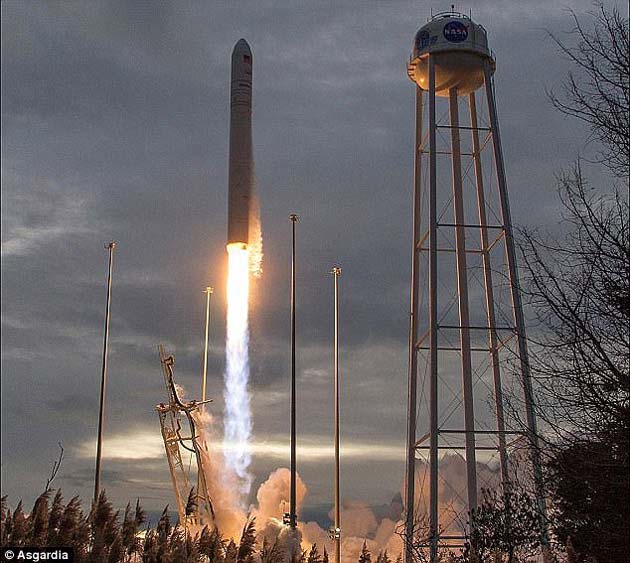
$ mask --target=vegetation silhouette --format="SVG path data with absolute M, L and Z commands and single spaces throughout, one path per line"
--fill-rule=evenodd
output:
M 258 537 L 255 518 L 248 519 L 243 528 L 238 544 L 233 540 L 224 538 L 217 527 L 204 526 L 201 530 L 192 531 L 171 521 L 168 506 L 165 507 L 156 525 L 147 524 L 145 512 L 137 500 L 134 508 L 128 502 L 123 514 L 115 510 L 104 490 L 100 494 L 97 502 L 88 513 L 83 511 L 79 497 L 75 496 L 66 503 L 59 488 L 50 501 L 53 490 L 47 490 L 37 498 L 30 513 L 25 513 L 22 501 L 11 511 L 6 495 L 2 497 L 0 507 L 0 543 L 2 547 L 73 547 L 76 563 L 328 563 L 328 554 L 324 546 L 321 554 L 317 545 L 313 544 L 308 551 L 300 551 L 288 562 L 285 548 L 279 538 Z M 371 562 L 371 555 L 365 544 L 359 560 L 365 563 Z M 386 551 L 377 556 L 377 563 L 392 563 Z

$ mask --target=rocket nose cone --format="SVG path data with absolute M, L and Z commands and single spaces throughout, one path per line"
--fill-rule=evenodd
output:
M 251 50 L 249 45 L 245 39 L 241 38 L 235 45 L 233 52 L 233 55 L 238 54 L 246 54 L 251 56 Z

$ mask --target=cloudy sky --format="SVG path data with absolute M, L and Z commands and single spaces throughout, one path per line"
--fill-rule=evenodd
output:
M 204 286 L 213 284 L 209 394 L 216 399 L 212 410 L 220 424 L 222 405 L 230 53 L 236 40 L 246 37 L 254 53 L 254 146 L 265 250 L 264 275 L 255 288 L 252 300 L 254 483 L 261 483 L 272 469 L 287 463 L 289 212 L 299 212 L 299 350 L 300 472 L 308 487 L 307 508 L 327 507 L 331 502 L 332 326 L 332 263 L 342 264 L 343 497 L 386 504 L 400 488 L 403 475 L 406 407 L 406 344 L 411 216 L 414 91 L 404 69 L 414 35 L 431 11 L 447 9 L 450 3 L 399 2 L 30 2 L 3 0 L 2 11 L 2 492 L 30 501 L 42 489 L 61 441 L 67 453 L 56 485 L 90 499 L 97 416 L 108 239 L 117 239 L 113 296 L 103 483 L 117 504 L 138 496 L 149 510 L 172 501 L 154 405 L 165 398 L 156 346 L 163 342 L 175 356 L 177 380 L 192 394 L 198 393 L 203 348 Z M 529 0 L 456 5 L 486 27 L 497 61 L 497 100 L 515 224 L 533 227 L 555 225 L 559 214 L 553 175 L 588 148 L 586 129 L 552 110 L 544 89 L 558 86 L 568 67 L 546 32 L 562 34 L 572 28 L 569 9 L 586 18 L 590 0 L 567 3 Z

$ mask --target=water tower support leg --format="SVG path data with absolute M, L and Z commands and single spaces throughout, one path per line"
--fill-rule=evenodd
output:
M 429 72 L 429 152 L 430 166 L 429 223 L 429 296 L 429 329 L 430 333 L 429 370 L 430 433 L 429 478 L 430 507 L 429 512 L 430 540 L 430 563 L 437 563 L 439 535 L 438 504 L 438 359 L 437 270 L 437 198 L 436 151 L 436 105 L 435 82 L 435 64 L 434 57 L 430 55 L 428 60 Z
M 414 177 L 413 241 L 412 250 L 412 269 L 410 315 L 409 342 L 407 432 L 407 450 L 405 488 L 405 563 L 413 563 L 413 547 L 415 532 L 415 465 L 416 443 L 417 403 L 417 384 L 418 294 L 419 272 L 419 250 L 421 223 L 421 179 L 422 157 L 421 147 L 422 141 L 423 93 L 420 88 L 416 86 L 416 137 L 414 155 L 415 168 Z
M 475 95 L 472 91 L 469 98 L 470 121 L 472 136 L 473 152 L 480 232 L 480 240 L 483 265 L 487 320 L 488 324 L 488 340 L 493 376 L 496 420 L 497 422 L 499 453 L 501 469 L 502 483 L 504 490 L 508 482 L 508 466 L 506 449 L 504 412 L 498 346 L 498 340 L 496 330 L 496 317 L 494 303 L 492 273 L 490 258 L 487 224 L 486 208 L 481 160 L 481 151 L 479 139 L 477 113 Z
M 470 333 L 470 324 L 468 286 L 468 274 L 466 254 L 465 222 L 461 162 L 461 152 L 459 122 L 458 93 L 456 88 L 450 88 L 449 93 L 449 100 L 451 135 L 452 182 L 454 205 L 456 258 L 459 311 L 459 325 L 462 373 L 462 382 L 465 430 L 465 444 L 467 479 L 468 510 L 471 511 L 477 508 L 477 472 L 476 465 L 475 430 Z
M 492 140 L 502 216 L 505 230 L 505 244 L 512 299 L 513 315 L 516 328 L 522 385 L 524 394 L 526 421 L 534 479 L 536 498 L 540 517 L 541 533 L 541 541 L 545 558 L 548 559 L 549 548 L 548 523 L 546 512 L 544 488 L 539 440 L 537 428 L 525 329 L 518 276 L 514 242 L 508 197 L 506 177 L 499 130 L 496 107 L 489 63 L 484 63 L 484 82 L 492 135 Z

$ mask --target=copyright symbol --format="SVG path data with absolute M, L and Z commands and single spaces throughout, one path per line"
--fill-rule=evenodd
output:
M 11 560 L 13 559 L 15 555 L 13 551 L 9 550 L 6 550 L 4 554 L 4 555 L 7 560 Z

